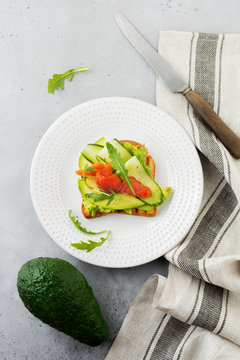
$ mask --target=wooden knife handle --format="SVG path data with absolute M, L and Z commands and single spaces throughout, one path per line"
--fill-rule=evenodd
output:
M 196 112 L 200 115 L 203 120 L 208 126 L 215 134 L 223 144 L 235 158 L 240 159 L 240 139 L 224 122 L 215 112 L 208 102 L 201 97 L 195 90 L 189 89 L 184 95 L 187 100 Z

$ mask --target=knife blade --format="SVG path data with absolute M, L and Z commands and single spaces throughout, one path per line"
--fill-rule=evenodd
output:
M 173 92 L 182 92 L 189 87 L 186 83 L 171 66 L 150 44 L 138 31 L 122 13 L 118 12 L 115 16 L 117 22 L 120 28 L 124 34 L 130 42 L 138 51 L 150 64 L 156 72 L 160 74 L 162 82 Z
M 175 70 L 151 45 L 134 26 L 121 12 L 117 12 L 115 18 L 119 26 L 123 33 L 130 42 L 147 61 L 160 76 L 161 81 L 174 93 L 182 93 L 193 108 L 200 116 L 205 123 L 215 134 L 223 144 L 235 158 L 240 159 L 240 139 L 224 122 L 213 109 L 206 100 L 195 91 L 191 89 L 188 85 Z

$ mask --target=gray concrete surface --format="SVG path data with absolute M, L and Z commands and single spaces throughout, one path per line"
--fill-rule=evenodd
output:
M 123 11 L 156 47 L 159 29 L 211 32 L 240 32 L 239 14 L 240 10 L 239 0 L 79 0 L 21 0 L 0 0 L 0 100 L 0 123 L 1 199 L 0 203 L 1 239 L 0 264 L 1 268 L 0 317 L 0 360 L 100 360 L 104 359 L 132 301 L 147 278 L 154 273 L 167 274 L 167 264 L 164 258 L 136 268 L 126 269 L 104 269 L 83 263 L 65 253 L 50 239 L 42 228 L 34 212 L 29 192 L 29 173 L 32 157 L 40 138 L 57 117 L 70 108 L 89 99 L 106 96 L 126 96 L 139 98 L 155 104 L 155 77 L 153 71 L 128 43 L 119 30 L 114 20 L 114 14 L 117 9 Z M 58 257 L 68 260 L 84 273 L 94 290 L 110 329 L 110 337 L 108 342 L 96 348 L 91 348 L 82 344 L 42 323 L 31 315 L 24 307 L 19 298 L 16 289 L 16 279 L 18 270 L 25 261 L 40 256 Z M 71 83 L 66 83 L 65 90 L 56 92 L 54 96 L 47 93 L 47 80 L 54 73 L 60 73 L 83 65 L 91 67 L 91 71 L 83 75 L 77 75 Z

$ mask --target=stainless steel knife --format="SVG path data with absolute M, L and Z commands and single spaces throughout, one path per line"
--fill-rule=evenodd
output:
M 204 98 L 203 98 L 195 91 L 190 88 L 187 84 L 164 58 L 159 54 L 122 13 L 118 12 L 115 17 L 118 24 L 123 33 L 131 43 L 138 51 L 150 64 L 153 68 L 160 76 L 162 82 L 174 93 L 182 93 L 186 99 L 196 112 L 200 115 L 202 119 L 215 134 L 223 144 L 235 158 L 240 159 L 240 139 L 223 121 L 212 108 Z

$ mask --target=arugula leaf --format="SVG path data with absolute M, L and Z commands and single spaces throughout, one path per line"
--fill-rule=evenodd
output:
M 100 194 L 92 193 L 90 194 L 86 194 L 86 197 L 92 199 L 94 199 L 94 201 L 100 201 L 105 200 L 110 198 L 111 196 L 110 194 L 102 193 Z
M 89 174 L 90 171 L 97 172 L 98 170 L 94 168 L 93 169 L 90 165 L 90 167 L 86 164 L 83 170 L 83 172 L 88 172 Z
M 115 195 L 113 194 L 111 195 L 104 192 L 101 192 L 101 194 L 92 193 L 90 194 L 86 194 L 86 197 L 92 199 L 94 199 L 94 203 L 96 201 L 108 200 L 107 205 L 109 205 L 114 199 Z
M 85 251 L 89 252 L 98 247 L 104 244 L 105 241 L 109 238 L 111 231 L 108 231 L 107 237 L 103 238 L 102 236 L 100 239 L 101 240 L 100 242 L 96 242 L 88 239 L 89 243 L 82 241 L 81 241 L 78 243 L 71 243 L 71 247 L 72 246 L 80 250 L 87 250 Z
M 80 72 L 83 73 L 91 69 L 88 67 L 81 67 L 77 69 L 73 69 L 69 70 L 62 74 L 54 74 L 51 79 L 48 80 L 48 92 L 54 94 L 55 90 L 59 88 L 62 89 L 64 89 L 64 83 L 67 78 L 70 82 L 75 74 Z
M 132 191 L 134 195 L 136 195 L 131 182 L 129 178 L 128 177 L 128 171 L 125 167 L 124 163 L 121 158 L 119 153 L 118 152 L 111 143 L 107 142 L 106 144 L 110 159 L 111 163 L 113 164 L 116 169 L 117 174 L 126 181 L 127 185 L 129 186 Z
M 72 216 L 72 210 L 68 210 L 70 211 L 68 213 L 69 217 L 75 226 L 82 232 L 89 235 L 95 235 L 100 234 L 108 231 L 106 230 L 98 232 L 95 232 L 89 231 L 85 228 L 81 226 L 81 221 L 80 223 L 77 216 Z
M 119 195 L 116 194 L 118 193 L 116 193 L 111 189 L 108 190 L 112 193 L 110 194 L 112 194 L 109 199 L 106 205 L 108 206 L 112 201 L 117 199 L 118 197 L 119 199 Z
M 92 199 L 94 199 L 94 203 L 96 201 L 108 200 L 108 201 L 106 205 L 108 205 L 114 200 L 118 198 L 118 196 L 111 188 L 110 190 L 111 194 L 109 194 L 105 192 L 100 190 L 101 193 L 99 194 L 94 193 L 88 194 L 86 194 L 86 197 Z

